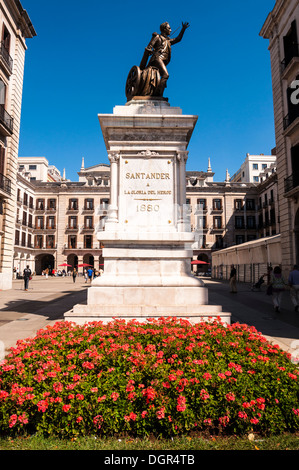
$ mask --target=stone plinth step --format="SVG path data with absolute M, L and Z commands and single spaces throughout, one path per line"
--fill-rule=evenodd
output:
M 210 321 L 218 318 L 226 324 L 230 324 L 231 313 L 223 312 L 221 306 L 213 305 L 195 305 L 181 306 L 171 305 L 167 306 L 129 305 L 122 306 L 104 305 L 83 305 L 77 304 L 69 311 L 64 314 L 65 321 L 69 321 L 81 324 L 94 321 L 101 321 L 105 323 L 117 319 L 121 319 L 129 321 L 134 319 L 138 321 L 143 322 L 150 318 L 171 317 L 181 318 L 189 321 L 192 323 L 196 323 L 204 321 Z

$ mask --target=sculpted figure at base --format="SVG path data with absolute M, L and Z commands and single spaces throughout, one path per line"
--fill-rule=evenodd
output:
M 171 57 L 171 46 L 181 41 L 185 31 L 189 27 L 189 23 L 182 23 L 182 27 L 178 37 L 170 39 L 171 29 L 168 22 L 165 22 L 160 25 L 160 34 L 154 32 L 151 40 L 146 48 L 139 67 L 137 66 L 133 66 L 129 73 L 126 84 L 126 95 L 128 100 L 132 99 L 135 96 L 143 96 L 162 97 L 168 81 L 169 75 L 166 67 L 170 61 Z

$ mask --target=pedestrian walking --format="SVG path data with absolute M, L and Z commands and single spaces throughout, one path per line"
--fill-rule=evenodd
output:
M 298 265 L 294 265 L 293 269 L 290 273 L 289 276 L 288 281 L 290 288 L 290 294 L 292 302 L 294 306 L 295 311 L 298 312 L 299 304 L 299 269 Z
M 27 291 L 28 291 L 29 284 L 29 280 L 31 280 L 31 271 L 29 267 L 29 265 L 27 265 L 23 272 L 24 284 L 24 290 Z
M 87 283 L 87 281 L 88 277 L 86 267 L 84 270 L 84 275 L 85 283 Z
M 233 264 L 231 266 L 230 279 L 229 277 L 230 291 L 232 293 L 237 293 L 236 280 L 236 270 Z
M 87 271 L 88 276 L 90 283 L 91 283 L 93 275 L 93 269 L 89 268 Z
M 270 282 L 272 286 L 272 294 L 273 304 L 276 312 L 280 312 L 281 302 L 283 293 L 285 289 L 286 283 L 281 271 L 281 268 L 278 266 L 276 266 L 273 271 L 271 275 L 271 280 Z
M 77 274 L 76 268 L 75 267 L 72 274 L 73 280 L 74 284 L 76 282 L 76 278 Z

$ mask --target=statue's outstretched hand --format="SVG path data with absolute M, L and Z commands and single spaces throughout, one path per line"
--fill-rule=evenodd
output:
M 184 30 L 188 28 L 190 26 L 188 22 L 184 22 L 186 23 L 182 22 L 182 27 Z

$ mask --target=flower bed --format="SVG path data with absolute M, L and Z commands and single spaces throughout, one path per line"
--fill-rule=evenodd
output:
M 163 437 L 205 431 L 243 434 L 252 431 L 268 434 L 299 430 L 299 369 L 285 352 L 267 342 L 265 338 L 253 328 L 238 324 L 226 327 L 219 322 L 192 325 L 184 320 L 169 319 L 150 320 L 145 323 L 115 321 L 105 325 L 100 322 L 81 326 L 59 321 L 52 327 L 39 331 L 35 339 L 20 341 L 0 366 L 0 432 L 4 435 L 39 432 L 51 436 L 71 437 L 78 435 L 116 435 L 125 433 L 136 436 L 152 434 Z

